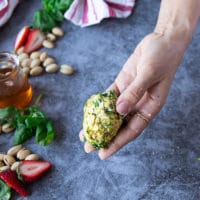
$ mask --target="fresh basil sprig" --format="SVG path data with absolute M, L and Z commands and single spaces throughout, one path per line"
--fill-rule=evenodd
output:
M 14 145 L 22 144 L 24 142 L 35 135 L 37 143 L 44 146 L 49 145 L 53 140 L 55 136 L 53 125 L 50 119 L 48 119 L 44 113 L 44 112 L 33 106 L 26 108 L 22 109 L 18 109 L 13 107 L 9 107 L 1 109 L 0 110 L 0 124 L 9 123 L 15 128 L 14 139 Z
M 64 13 L 70 6 L 73 1 L 74 0 L 42 0 L 42 4 L 44 8 L 35 12 L 33 20 L 33 28 L 36 28 L 42 30 L 43 32 L 47 32 L 51 31 L 52 28 L 56 26 L 56 24 L 63 21 L 64 19 Z

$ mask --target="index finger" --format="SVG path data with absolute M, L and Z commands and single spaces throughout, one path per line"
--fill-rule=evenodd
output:
M 106 91 L 108 91 L 113 89 L 117 92 L 116 93 L 118 97 L 130 84 L 135 78 L 136 76 L 136 67 L 138 63 L 140 55 L 139 50 L 135 50 L 135 51 L 128 59 L 119 73 L 116 78 L 114 82 L 110 85 Z

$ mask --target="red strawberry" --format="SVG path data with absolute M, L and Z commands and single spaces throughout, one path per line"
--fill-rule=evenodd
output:
M 16 51 L 17 50 L 22 46 L 24 45 L 28 37 L 29 32 L 30 30 L 28 26 L 25 26 L 17 35 L 14 46 L 14 50 Z
M 27 192 L 22 182 L 18 180 L 16 172 L 13 171 L 9 169 L 7 170 L 6 170 L 0 173 L 0 177 L 6 184 L 12 188 L 21 195 L 25 197 L 28 196 Z
M 42 46 L 43 41 L 45 38 L 44 34 L 38 29 L 32 29 L 29 33 L 28 38 L 25 44 L 24 52 L 29 53 L 30 53 L 41 48 Z
M 52 166 L 50 162 L 46 161 L 38 160 L 23 160 L 18 169 L 18 171 L 20 175 L 25 182 L 32 182 L 37 180 L 48 171 L 51 167 Z

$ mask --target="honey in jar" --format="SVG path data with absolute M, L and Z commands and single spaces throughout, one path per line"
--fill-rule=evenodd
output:
M 11 106 L 15 107 L 20 108 L 26 107 L 28 105 L 32 98 L 32 88 L 28 81 L 27 77 L 24 73 L 19 66 L 19 61 L 16 55 L 9 52 L 0 52 L 0 108 Z

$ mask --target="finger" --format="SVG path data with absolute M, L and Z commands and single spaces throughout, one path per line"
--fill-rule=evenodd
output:
M 84 133 L 82 129 L 79 133 L 79 135 L 80 141 L 84 142 Z
M 123 67 L 119 74 L 115 80 L 115 84 L 117 87 L 120 95 L 127 87 L 128 87 L 135 78 L 135 74 L 130 74 L 130 71 L 129 73 L 126 71 L 125 70 Z M 132 71 L 134 70 L 133 68 Z
M 99 156 L 102 160 L 107 158 L 111 156 L 115 153 L 125 145 L 129 142 L 136 138 L 147 125 L 148 124 L 146 120 L 137 114 L 135 115 L 134 115 L 127 125 L 127 126 L 122 129 L 114 139 L 109 146 L 109 148 L 105 149 L 101 149 L 99 152 Z
M 86 153 L 92 153 L 90 152 L 95 151 L 95 149 L 91 146 L 93 145 L 90 145 L 87 141 L 84 145 L 84 149 Z
M 145 73 L 144 69 L 143 64 L 137 68 L 141 69 L 140 71 L 130 85 L 122 92 L 117 101 L 117 111 L 121 114 L 126 114 L 130 113 L 136 104 L 142 97 L 147 90 L 148 89 L 157 82 L 158 82 L 157 77 L 155 77 L 153 71 L 151 71 L 147 73 Z M 151 65 L 144 68 L 147 69 L 152 69 Z
M 122 115 L 130 113 L 134 107 L 134 106 L 141 98 L 144 94 L 148 87 L 148 83 L 143 81 L 144 80 L 139 80 L 138 76 L 126 89 L 126 90 L 122 92 L 120 96 L 118 98 L 116 108 L 118 113 L 122 114 Z
M 135 109 L 138 110 L 146 116 L 152 116 L 154 117 L 160 110 L 164 104 L 169 91 L 169 90 L 172 80 L 166 80 L 168 79 L 164 80 L 160 83 L 153 87 L 149 89 L 138 103 L 136 104 Z
M 117 92 L 117 96 L 118 95 L 125 90 L 132 81 L 133 81 L 136 76 L 136 69 L 137 63 L 139 59 L 140 55 L 136 52 L 139 52 L 139 50 L 137 51 L 135 51 L 128 59 L 124 65 L 122 69 L 116 78 L 114 82 L 106 91 L 113 89 Z

